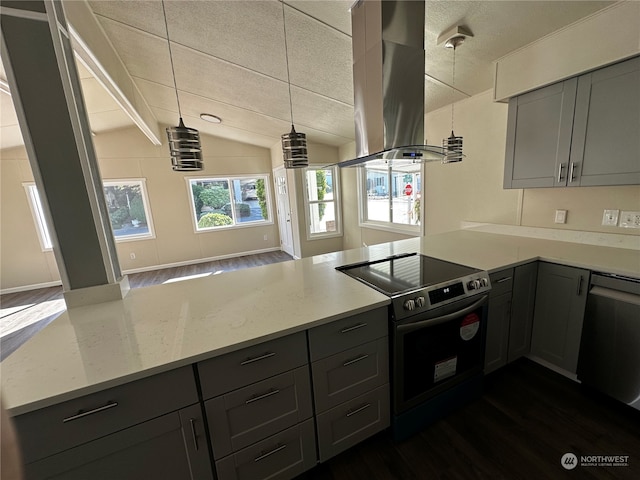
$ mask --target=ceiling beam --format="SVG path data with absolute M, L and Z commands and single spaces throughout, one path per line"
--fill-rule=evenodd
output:
M 158 122 L 128 71 L 119 57 L 88 4 L 85 0 L 64 0 L 64 7 L 67 18 L 72 45 L 77 58 L 84 65 L 153 144 L 158 146 L 162 144 L 160 130 Z

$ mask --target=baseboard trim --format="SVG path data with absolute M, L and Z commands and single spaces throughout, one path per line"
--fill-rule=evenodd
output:
M 193 260 L 190 260 L 165 264 L 137 268 L 124 270 L 121 273 L 125 274 L 140 273 L 150 271 L 163 269 L 197 264 L 226 259 L 271 252 L 276 251 L 281 251 L 281 247 L 272 247 L 268 248 L 224 255 Z M 0 294 L 16 293 L 50 287 L 61 286 L 62 282 L 59 280 L 50 282 L 0 289 Z

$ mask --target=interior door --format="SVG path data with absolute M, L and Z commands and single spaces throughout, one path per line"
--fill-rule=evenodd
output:
M 293 232 L 292 227 L 290 203 L 289 202 L 287 179 L 284 167 L 280 167 L 274 170 L 274 178 L 276 197 L 278 222 L 281 246 L 282 250 L 289 255 L 294 256 Z

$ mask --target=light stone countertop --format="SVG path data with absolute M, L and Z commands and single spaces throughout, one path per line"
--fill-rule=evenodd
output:
M 335 266 L 402 253 L 417 252 L 486 270 L 490 272 L 540 259 L 557 263 L 640 278 L 640 251 L 478 232 L 469 229 L 400 241 L 193 279 L 131 290 L 124 300 L 70 309 L 3 361 L 0 367 L 3 402 L 12 415 L 17 415 L 242 348 L 386 305 L 390 302 L 386 296 L 335 270 Z

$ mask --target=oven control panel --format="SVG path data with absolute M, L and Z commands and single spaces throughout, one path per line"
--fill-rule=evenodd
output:
M 395 318 L 400 319 L 445 305 L 449 304 L 461 299 L 489 291 L 491 287 L 488 274 L 487 272 L 478 272 L 463 278 L 436 285 L 426 287 L 402 294 L 392 300 Z

